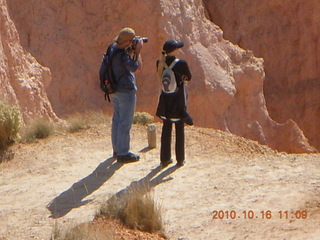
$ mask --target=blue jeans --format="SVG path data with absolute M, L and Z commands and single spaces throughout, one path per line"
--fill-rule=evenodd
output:
M 135 91 L 131 92 L 116 92 L 113 96 L 114 112 L 112 120 L 112 139 L 113 151 L 119 156 L 123 156 L 129 153 L 130 145 L 130 131 L 132 126 L 134 115 L 135 108 L 136 104 L 136 95 Z

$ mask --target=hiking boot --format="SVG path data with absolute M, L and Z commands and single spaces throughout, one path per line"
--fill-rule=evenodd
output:
M 161 168 L 165 168 L 166 167 L 170 164 L 174 162 L 173 161 L 171 158 L 170 160 L 163 162 L 160 163 L 161 167 Z
M 129 152 L 129 153 L 125 155 L 117 156 L 117 161 L 121 163 L 126 163 L 135 162 L 139 161 L 140 157 L 140 156 L 131 152 Z

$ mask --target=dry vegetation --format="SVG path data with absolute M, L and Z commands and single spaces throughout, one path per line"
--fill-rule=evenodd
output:
M 139 186 L 139 189 L 127 189 L 115 195 L 102 205 L 98 214 L 97 215 L 98 219 L 101 216 L 108 219 L 117 219 L 121 221 L 121 223 L 133 229 L 136 229 L 147 232 L 154 233 L 160 232 L 164 230 L 162 221 L 161 210 L 159 206 L 155 202 L 153 198 L 147 190 L 145 190 Z
M 132 240 L 137 238 L 142 240 L 157 239 L 161 240 L 166 238 L 164 232 L 161 214 L 161 209 L 159 208 L 150 194 L 143 194 L 140 192 L 131 192 L 129 193 L 121 194 L 121 196 L 115 196 L 111 198 L 105 203 L 101 205 L 99 213 L 95 216 L 94 220 L 68 229 L 62 229 L 57 226 L 54 229 L 52 235 L 51 240 L 115 240 L 121 239 Z

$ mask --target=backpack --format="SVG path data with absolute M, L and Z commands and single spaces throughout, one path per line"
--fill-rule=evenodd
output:
M 166 67 L 165 68 L 162 74 L 162 91 L 166 93 L 173 93 L 177 92 L 178 89 L 176 80 L 174 72 L 172 69 L 179 60 L 180 59 L 175 59 L 171 64 L 169 67 L 166 63 L 164 67 Z
M 109 45 L 107 50 L 103 57 L 99 72 L 100 78 L 100 86 L 101 90 L 105 93 L 105 101 L 108 97 L 108 101 L 111 102 L 110 99 L 109 95 L 115 92 L 116 90 L 116 80 L 114 74 L 112 70 L 112 60 L 115 55 L 120 52 L 117 50 L 113 52 L 112 51 L 111 45 Z

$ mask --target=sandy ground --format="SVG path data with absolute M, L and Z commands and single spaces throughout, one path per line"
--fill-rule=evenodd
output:
M 141 162 L 123 165 L 113 162 L 111 155 L 109 125 L 100 125 L 77 133 L 53 136 L 37 143 L 16 145 L 13 147 L 14 157 L 11 161 L 0 164 L 0 236 L 10 240 L 50 239 L 50 235 L 55 224 L 62 227 L 66 227 L 92 220 L 99 206 L 109 198 L 132 184 L 148 183 L 153 187 L 151 192 L 162 210 L 167 235 L 171 239 L 199 240 L 264 239 L 313 239 L 320 239 L 320 154 L 311 154 L 289 155 L 275 152 L 266 147 L 233 135 L 218 131 L 193 127 L 186 127 L 186 157 L 187 163 L 182 169 L 172 165 L 162 171 L 159 167 L 159 146 L 154 149 L 147 149 L 146 128 L 135 124 L 132 130 L 132 150 L 141 154 Z M 157 138 L 159 143 L 161 126 L 157 124 Z

